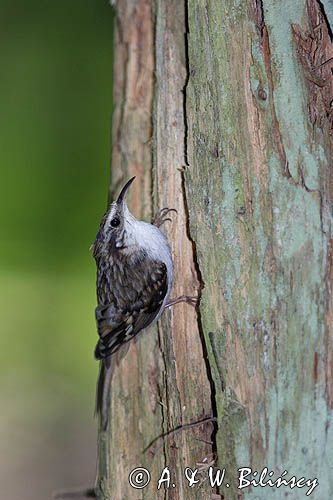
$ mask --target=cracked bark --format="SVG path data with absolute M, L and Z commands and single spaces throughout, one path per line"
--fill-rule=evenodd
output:
M 110 435 L 100 434 L 98 490 L 99 499 L 162 498 L 175 499 L 216 498 L 217 492 L 229 500 L 245 498 L 270 498 L 266 488 L 237 491 L 237 467 L 250 466 L 260 471 L 265 465 L 279 476 L 285 469 L 300 477 L 319 477 L 318 498 L 332 498 L 332 429 L 333 385 L 332 327 L 333 315 L 332 290 L 332 98 L 332 33 L 333 11 L 329 1 L 286 0 L 283 11 L 275 0 L 180 1 L 144 0 L 118 0 L 116 26 L 112 172 L 113 188 L 130 175 L 139 176 L 132 192 L 131 207 L 136 215 L 149 218 L 156 209 L 167 206 L 178 209 L 178 216 L 164 227 L 172 244 L 176 269 L 174 295 L 201 293 L 199 313 L 182 304 L 165 313 L 157 328 L 150 330 L 132 347 L 114 377 Z M 214 493 L 205 480 L 198 486 L 188 490 L 182 473 L 185 466 L 193 467 L 204 459 L 226 469 L 231 487 Z M 176 427 L 213 415 L 219 419 L 216 433 L 212 424 L 169 435 L 155 454 L 141 452 L 156 437 Z M 149 488 L 133 491 L 127 480 L 129 472 L 136 466 L 147 466 L 152 476 Z M 156 490 L 157 481 L 164 466 L 170 467 L 175 488 Z M 282 488 L 275 491 L 276 497 L 286 495 Z
M 213 463 L 212 435 L 214 423 L 210 421 L 200 425 L 186 426 L 191 423 L 212 416 L 210 387 L 196 310 L 185 304 L 180 304 L 165 312 L 158 326 L 147 331 L 137 344 L 133 344 L 114 377 L 112 386 L 111 427 L 109 434 L 99 433 L 99 462 L 97 484 L 97 497 L 103 499 L 161 498 L 177 499 L 210 497 L 213 491 L 204 480 L 195 490 L 187 488 L 183 472 L 186 466 L 195 468 L 197 463 Z M 175 279 L 172 296 L 200 294 L 200 283 L 194 260 L 193 245 L 188 236 L 188 217 L 184 195 L 182 169 L 185 163 L 185 143 L 184 88 L 187 76 L 185 46 L 185 5 L 180 1 L 123 0 L 116 3 L 116 20 L 115 61 L 112 173 L 112 193 L 125 178 L 136 175 L 137 179 L 131 191 L 130 207 L 135 215 L 149 219 L 158 208 L 168 207 L 177 209 L 177 215 L 171 214 L 173 221 L 162 226 L 172 246 L 175 266 Z M 135 490 L 129 485 L 128 476 L 131 470 L 138 466 L 147 468 L 151 474 L 151 484 L 143 490 Z M 164 466 L 169 466 L 175 488 L 157 490 L 157 483 Z M 163 446 L 142 453 L 153 439 L 183 424 L 186 430 L 170 434 L 163 439 Z
M 325 2 L 296 0 L 280 3 L 273 0 L 210 2 L 189 0 L 189 80 L 186 92 L 186 109 L 188 124 L 188 168 L 185 175 L 192 237 L 196 243 L 199 265 L 205 284 L 200 308 L 203 328 L 216 387 L 222 387 L 216 393 L 219 428 L 217 439 L 218 463 L 232 473 L 245 464 L 259 470 L 266 466 L 278 475 L 285 469 L 296 475 L 319 478 L 318 498 L 331 498 L 333 485 L 328 463 L 332 463 L 332 382 L 332 143 L 331 111 L 332 93 L 331 29 L 328 14 L 324 16 Z M 262 487 L 240 493 L 234 480 L 230 489 L 221 491 L 229 498 L 270 498 L 272 492 Z M 284 498 L 282 487 L 276 494 L 278 498 Z

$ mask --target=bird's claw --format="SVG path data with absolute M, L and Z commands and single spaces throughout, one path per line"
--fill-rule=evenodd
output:
M 165 306 L 165 308 L 167 308 L 182 302 L 190 305 L 194 307 L 196 307 L 199 303 L 199 297 L 197 296 L 192 296 L 182 295 L 168 302 Z
M 166 208 L 162 208 L 155 216 L 152 221 L 152 224 L 158 227 L 159 227 L 167 221 L 173 221 L 168 217 L 165 216 L 170 212 L 174 212 L 178 213 L 176 209 L 172 208 L 164 207 Z

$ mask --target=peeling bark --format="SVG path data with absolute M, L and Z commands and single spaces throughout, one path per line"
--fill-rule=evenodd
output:
M 214 463 L 212 441 L 213 423 L 208 421 L 198 425 L 186 425 L 212 416 L 210 387 L 196 310 L 188 305 L 180 304 L 166 311 L 158 326 L 150 329 L 131 348 L 115 374 L 112 386 L 111 429 L 109 435 L 99 431 L 99 467 L 97 483 L 97 494 L 100 499 L 162 498 L 177 499 L 210 497 L 213 491 L 204 480 L 204 475 L 199 473 L 200 483 L 194 490 L 187 487 L 184 472 L 185 467 L 207 466 Z M 178 210 L 172 221 L 163 226 L 172 247 L 175 269 L 173 296 L 200 294 L 200 284 L 194 260 L 192 243 L 188 236 L 188 224 L 183 185 L 182 170 L 185 163 L 184 149 L 185 137 L 184 99 L 183 91 L 187 77 L 185 50 L 185 7 L 182 2 L 174 1 L 126 0 L 117 2 L 115 61 L 114 101 L 116 105 L 113 120 L 112 191 L 116 190 L 120 182 L 133 175 L 137 176 L 130 201 L 130 208 L 136 216 L 149 218 L 154 211 L 166 206 Z M 135 490 L 129 485 L 128 474 L 136 467 L 145 467 L 151 472 L 151 484 L 143 490 Z M 170 468 L 172 482 L 170 488 L 157 490 L 158 480 L 165 466 Z M 183 425 L 185 430 L 166 436 L 145 452 L 143 451 L 155 438 Z
M 300 476 L 319 478 L 318 498 L 331 498 L 333 487 L 328 465 L 332 460 L 330 444 L 332 440 L 331 422 L 332 346 L 331 244 L 332 218 L 331 187 L 332 157 L 329 100 L 332 77 L 330 54 L 332 47 L 328 18 L 323 15 L 321 2 L 287 1 L 282 5 L 272 0 L 245 2 L 229 1 L 221 3 L 189 0 L 189 79 L 186 95 L 186 109 L 188 120 L 188 167 L 185 179 L 191 223 L 191 234 L 196 244 L 199 264 L 205 285 L 202 295 L 201 313 L 203 329 L 216 386 L 223 389 L 217 392 L 217 412 L 219 419 L 217 438 L 218 463 L 236 476 L 238 467 L 246 465 L 260 471 L 266 465 L 278 475 L 285 469 Z M 227 498 L 269 498 L 273 492 L 261 487 L 240 492 L 234 479 L 230 489 L 221 489 Z M 276 490 L 277 496 L 283 498 L 286 491 Z M 212 154 L 218 148 L 219 156 Z
M 200 295 L 199 311 L 180 304 L 164 314 L 157 328 L 150 329 L 131 349 L 114 376 L 110 434 L 99 433 L 98 498 L 228 499 L 284 497 L 289 490 L 260 488 L 238 491 L 237 469 L 245 465 L 259 471 L 266 466 L 278 476 L 285 470 L 299 477 L 318 478 L 317 498 L 333 497 L 332 464 L 333 347 L 332 334 L 333 309 L 332 160 L 332 33 L 333 9 L 328 1 L 288 0 L 282 5 L 275 0 L 248 0 L 206 1 L 118 0 L 116 7 L 117 16 L 114 93 L 116 106 L 113 121 L 112 190 L 116 190 L 120 180 L 137 174 L 130 207 L 136 215 L 148 218 L 160 207 L 176 208 L 178 213 L 164 228 L 171 243 L 175 262 L 174 295 Z M 226 467 L 229 486 L 214 492 L 202 472 L 200 485 L 189 489 L 182 473 L 186 466 L 195 468 L 197 463 Z M 146 489 L 133 491 L 127 480 L 130 470 L 143 465 L 151 471 L 151 483 Z M 156 484 L 164 467 L 169 466 L 176 488 L 156 490 Z M 185 424 L 183 432 L 170 433 L 145 453 L 141 453 L 153 439 Z M 185 425 L 212 416 L 219 420 L 215 429 L 212 422 L 201 425 Z
M 193 247 L 187 233 L 188 217 L 184 196 L 182 173 L 185 162 L 184 140 L 185 132 L 184 99 L 183 91 L 187 77 L 185 46 L 185 15 L 184 4 L 176 0 L 168 2 L 161 0 L 157 2 L 156 33 L 156 85 L 154 115 L 154 168 L 157 205 L 176 208 L 177 216 L 167 229 L 168 238 L 172 245 L 175 264 L 175 282 L 173 292 L 176 297 L 184 294 L 200 296 L 200 284 L 194 260 Z M 210 389 L 204 357 L 204 347 L 201 339 L 196 310 L 183 304 L 172 308 L 171 317 L 162 319 L 160 336 L 166 376 L 161 387 L 162 398 L 166 403 L 164 415 L 166 429 L 176 425 L 201 419 L 212 414 Z M 197 463 L 213 462 L 212 446 L 205 443 L 211 440 L 212 429 L 209 424 L 203 428 L 199 428 L 190 434 L 179 434 L 172 444 L 165 445 L 165 461 L 177 474 L 177 489 L 168 492 L 168 498 L 176 499 L 187 498 L 189 489 L 184 480 L 183 472 L 186 466 L 195 468 Z M 201 487 L 191 493 L 191 498 L 201 498 L 205 494 L 209 497 L 212 491 L 205 482 Z
M 152 161 L 151 148 L 154 69 L 154 18 L 153 5 L 150 0 L 129 0 L 118 2 L 116 6 L 114 80 L 114 103 L 112 143 L 112 197 L 123 181 L 134 175 L 138 176 L 130 192 L 130 208 L 137 217 L 150 217 L 152 212 L 151 195 Z M 160 366 L 161 361 L 156 328 L 152 328 L 137 344 L 132 344 L 125 358 L 116 371 L 112 382 L 111 423 L 109 434 L 99 431 L 97 497 L 101 499 L 114 499 L 131 498 L 135 490 L 129 485 L 128 477 L 132 469 L 139 467 L 150 467 L 153 458 L 143 452 L 151 440 L 161 433 L 161 425 L 162 413 L 158 389 Z M 164 467 L 163 455 L 159 454 L 156 458 L 156 470 Z M 152 469 L 152 482 L 158 478 Z M 148 494 L 141 498 L 150 498 Z

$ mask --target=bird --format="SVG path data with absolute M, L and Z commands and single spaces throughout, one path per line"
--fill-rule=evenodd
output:
M 167 214 L 174 209 L 163 208 L 152 223 L 136 219 L 127 207 L 126 196 L 135 178 L 134 176 L 125 183 L 116 201 L 112 202 L 102 219 L 92 249 L 97 269 L 96 287 L 97 293 L 97 304 L 95 315 L 99 339 L 95 349 L 95 358 L 100 361 L 100 365 L 96 395 L 96 412 L 103 430 L 107 430 L 108 424 L 111 393 L 111 382 L 114 370 L 126 353 L 131 341 L 138 338 L 139 334 L 158 320 L 166 307 L 182 301 L 191 302 L 191 298 L 183 296 L 168 303 L 173 281 L 173 263 L 170 245 L 160 226 L 168 219 Z

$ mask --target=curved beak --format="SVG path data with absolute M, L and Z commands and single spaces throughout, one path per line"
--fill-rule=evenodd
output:
M 117 204 L 121 204 L 124 202 L 129 188 L 136 177 L 134 176 L 125 184 L 120 193 L 117 200 Z

